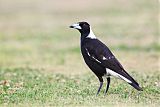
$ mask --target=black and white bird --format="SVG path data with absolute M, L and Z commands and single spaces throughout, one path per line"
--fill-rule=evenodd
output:
M 98 78 L 100 83 L 100 85 L 98 89 L 97 94 L 98 95 L 100 91 L 103 84 L 103 76 L 106 76 L 107 80 L 107 84 L 106 88 L 105 93 L 106 94 L 109 88 L 110 82 L 110 76 L 118 77 L 119 78 L 125 81 L 139 91 L 142 91 L 142 89 L 136 81 L 128 74 L 120 63 L 109 49 L 108 47 L 99 40 L 96 37 L 92 31 L 91 26 L 86 22 L 78 22 L 78 23 L 71 25 L 70 28 L 73 28 L 78 30 L 81 34 L 81 51 L 85 62 L 88 66 L 94 73 Z

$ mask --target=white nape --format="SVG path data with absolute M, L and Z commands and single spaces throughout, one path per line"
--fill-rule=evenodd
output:
M 96 39 L 96 37 L 93 32 L 90 26 L 90 33 L 89 34 L 86 38 Z
M 106 69 L 107 76 L 108 75 L 114 76 L 120 78 L 129 83 L 133 83 L 132 82 L 123 76 L 107 68 Z

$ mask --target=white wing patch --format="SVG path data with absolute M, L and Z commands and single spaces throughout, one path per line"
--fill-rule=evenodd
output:
M 98 62 L 101 63 L 99 60 L 92 56 L 90 54 L 87 48 L 85 48 L 87 53 L 89 57 L 91 57 Z
M 96 60 L 97 62 L 102 63 L 100 61 L 92 56 L 92 58 Z
M 105 75 L 109 75 L 117 77 L 122 79 L 129 83 L 133 83 L 132 82 L 123 76 L 107 68 L 106 67 L 106 72 L 107 74 Z
M 102 60 L 103 59 L 104 60 L 108 60 L 116 57 L 112 56 L 111 56 L 107 58 L 103 56 Z
M 85 48 L 88 55 L 89 56 L 91 56 L 87 48 Z
M 102 60 L 103 59 L 104 60 L 108 59 L 103 56 Z

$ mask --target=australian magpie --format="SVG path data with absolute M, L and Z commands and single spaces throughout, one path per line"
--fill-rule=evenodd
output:
M 99 40 L 96 37 L 92 31 L 91 26 L 86 22 L 78 22 L 78 23 L 71 25 L 70 28 L 73 28 L 78 30 L 81 34 L 81 52 L 85 62 L 88 66 L 95 74 L 98 78 L 100 82 L 100 86 L 99 87 L 96 95 L 98 95 L 100 91 L 103 84 L 103 76 L 106 76 L 107 80 L 107 84 L 106 88 L 105 93 L 106 94 L 109 88 L 110 82 L 110 76 L 118 77 L 119 78 L 125 81 L 139 91 L 142 91 L 142 89 L 136 81 L 128 74 L 120 63 L 109 49 L 108 47 Z

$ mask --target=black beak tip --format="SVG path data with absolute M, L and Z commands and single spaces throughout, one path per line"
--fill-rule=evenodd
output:
M 69 26 L 69 28 L 75 28 L 73 26 Z

